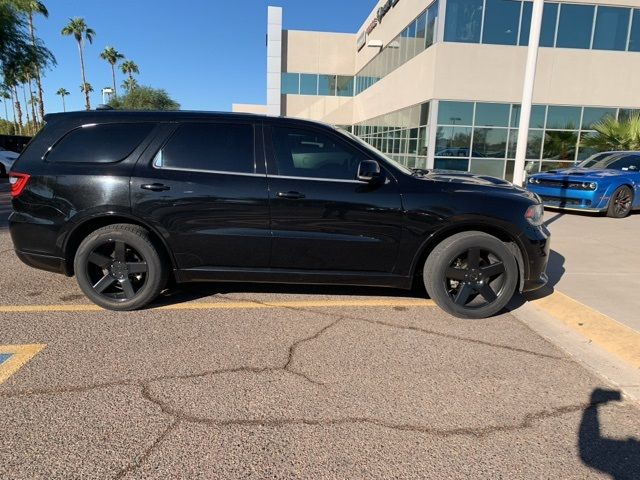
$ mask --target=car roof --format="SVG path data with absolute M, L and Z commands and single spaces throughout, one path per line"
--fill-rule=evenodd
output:
M 272 116 L 260 114 L 228 112 L 202 111 L 188 111 L 184 110 L 174 111 L 143 111 L 113 110 L 107 109 L 104 110 L 79 111 L 49 114 L 45 115 L 45 122 L 69 121 L 75 123 L 91 123 L 125 121 L 158 121 L 171 122 L 194 121 L 227 119 L 237 121 L 261 122 L 296 124 L 328 128 L 335 130 L 334 126 L 327 123 L 297 118 L 278 116 Z

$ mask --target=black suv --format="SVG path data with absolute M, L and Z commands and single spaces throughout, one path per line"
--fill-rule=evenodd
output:
M 16 162 L 10 177 L 13 208 L 9 226 L 18 257 L 31 266 L 76 277 L 81 290 L 95 303 L 112 310 L 134 310 L 149 304 L 169 282 L 214 281 L 361 285 L 411 288 L 415 278 L 422 277 L 429 295 L 446 311 L 459 317 L 482 318 L 500 311 L 516 291 L 531 290 L 544 285 L 550 234 L 542 223 L 543 208 L 537 196 L 500 179 L 459 172 L 412 170 L 403 167 L 348 132 L 310 121 L 239 114 L 180 112 L 128 112 L 98 111 L 47 115 L 45 128 L 34 138 Z

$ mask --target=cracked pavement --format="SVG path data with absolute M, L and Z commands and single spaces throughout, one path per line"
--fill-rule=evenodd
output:
M 433 307 L 378 306 L 334 307 L 328 306 L 194 310 L 151 310 L 130 313 L 88 312 L 0 313 L 0 344 L 44 343 L 48 346 L 0 387 L 0 479 L 120 478 L 481 478 L 640 478 L 639 451 L 633 439 L 640 437 L 640 409 L 631 401 L 607 401 L 593 393 L 612 388 L 509 314 L 478 322 L 455 319 Z M 275 301 L 389 298 L 421 294 L 371 289 L 234 285 L 194 285 L 166 298 L 163 302 L 251 302 L 262 304 Z M 23 267 L 11 251 L 7 231 L 0 228 L 0 305 L 41 305 L 86 303 L 72 280 Z

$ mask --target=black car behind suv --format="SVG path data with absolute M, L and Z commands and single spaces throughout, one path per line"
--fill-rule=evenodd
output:
M 542 223 L 543 209 L 537 196 L 499 179 L 458 172 L 408 170 L 354 136 L 331 126 L 302 120 L 222 113 L 97 111 L 47 115 L 45 128 L 35 137 L 16 162 L 10 178 L 13 208 L 9 226 L 17 254 L 27 265 L 76 277 L 81 290 L 95 303 L 112 310 L 131 310 L 147 306 L 166 286 L 167 282 L 222 281 L 339 284 L 411 288 L 415 277 L 423 278 L 428 294 L 445 310 L 459 317 L 476 318 L 490 316 L 502 309 L 517 290 L 531 290 L 544 285 L 550 235 Z

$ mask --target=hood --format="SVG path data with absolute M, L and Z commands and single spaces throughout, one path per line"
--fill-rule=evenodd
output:
M 491 176 L 452 170 L 439 170 L 430 170 L 428 174 L 425 175 L 421 178 L 432 180 L 468 184 L 491 186 L 501 186 L 511 188 L 517 188 L 508 181 Z
M 595 179 L 613 177 L 627 174 L 631 172 L 609 169 L 596 169 L 576 167 L 572 168 L 552 170 L 531 176 L 543 178 L 563 176 L 570 177 L 578 177 L 585 180 L 588 179 Z

